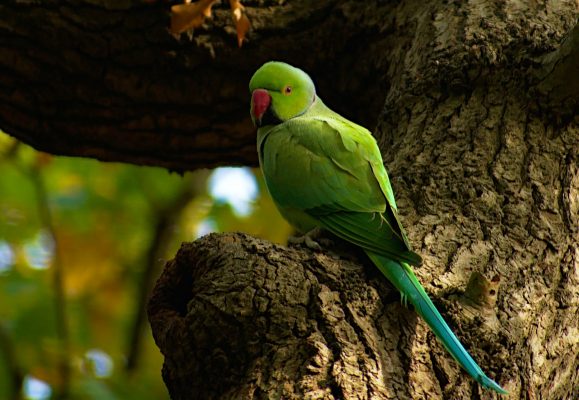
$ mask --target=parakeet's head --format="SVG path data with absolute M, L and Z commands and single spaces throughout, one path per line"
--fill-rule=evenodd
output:
M 315 88 L 311 79 L 305 72 L 286 63 L 273 61 L 266 63 L 256 71 L 250 81 L 249 86 L 251 94 L 251 117 L 256 127 L 277 124 L 302 114 L 308 109 L 315 99 Z

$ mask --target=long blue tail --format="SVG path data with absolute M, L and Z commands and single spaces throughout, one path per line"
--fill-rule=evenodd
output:
M 401 263 L 367 251 L 368 256 L 380 270 L 401 293 L 403 298 L 407 298 L 414 307 L 418 313 L 427 323 L 435 334 L 442 342 L 447 350 L 460 365 L 478 382 L 484 387 L 492 389 L 501 394 L 509 393 L 487 376 L 466 350 L 444 320 L 430 299 L 410 267 L 405 263 Z

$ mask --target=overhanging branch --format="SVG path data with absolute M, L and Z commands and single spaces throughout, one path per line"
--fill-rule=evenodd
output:
M 358 49 L 327 46 L 327 36 L 345 45 L 361 30 L 345 19 L 335 0 L 314 2 L 296 1 L 281 5 L 274 2 L 246 8 L 253 27 L 247 43 L 239 50 L 227 6 L 214 10 L 214 17 L 191 36 L 183 35 L 178 41 L 168 33 L 169 14 L 164 1 L 151 4 L 140 1 L 118 4 L 111 10 L 108 1 L 79 1 L 74 7 L 47 2 L 23 4 L 18 1 L 6 1 L 0 8 L 0 129 L 38 149 L 52 153 L 159 166 L 182 170 L 226 164 L 256 165 L 255 132 L 248 115 L 249 96 L 247 86 L 252 73 L 265 61 L 275 59 L 298 63 L 316 77 L 320 87 L 330 87 L 327 93 L 335 99 L 335 104 L 348 104 L 365 83 L 361 84 L 371 71 L 361 63 L 360 74 L 339 62 L 344 52 L 362 57 L 365 45 Z M 377 98 L 365 96 L 367 102 L 357 102 L 357 108 L 350 106 L 348 115 L 374 122 L 381 104 Z

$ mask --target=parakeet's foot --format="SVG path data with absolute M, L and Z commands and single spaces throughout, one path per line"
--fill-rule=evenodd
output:
M 291 236 L 287 239 L 289 244 L 300 245 L 304 245 L 310 249 L 316 251 L 321 251 L 325 248 L 331 248 L 334 244 L 333 240 L 328 238 L 324 235 L 324 231 L 320 228 L 316 227 L 302 236 Z
M 320 245 L 317 241 L 321 234 L 321 230 L 316 227 L 302 236 L 290 236 L 287 243 L 296 245 L 298 244 L 302 244 L 312 250 L 317 251 L 322 251 L 322 247 Z

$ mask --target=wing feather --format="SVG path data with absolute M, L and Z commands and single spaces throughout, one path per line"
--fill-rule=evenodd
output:
M 260 143 L 260 148 L 267 147 L 261 154 L 266 180 L 273 198 L 282 209 L 301 210 L 316 220 L 329 231 L 367 250 L 415 265 L 421 264 L 420 256 L 413 252 L 398 217 L 394 195 L 377 144 L 368 130 L 342 118 L 328 109 L 320 102 L 324 108 L 287 121 L 272 130 Z
M 357 213 L 339 212 L 319 217 L 322 226 L 339 237 L 361 247 L 365 250 L 390 258 L 406 262 L 412 265 L 419 265 L 422 261 L 420 256 L 410 250 L 403 241 L 397 239 L 395 232 L 380 215 L 373 215 L 369 213 Z

